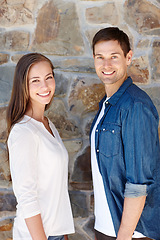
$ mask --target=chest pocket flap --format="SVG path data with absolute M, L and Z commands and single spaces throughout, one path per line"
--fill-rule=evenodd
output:
M 107 157 L 109 157 L 117 155 L 119 152 L 120 145 L 121 139 L 121 126 L 114 124 L 102 124 L 99 130 L 99 153 L 105 155 Z

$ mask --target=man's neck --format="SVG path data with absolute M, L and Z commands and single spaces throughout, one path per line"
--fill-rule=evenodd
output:
M 128 77 L 127 75 L 126 78 L 118 81 L 116 83 L 112 84 L 105 84 L 105 91 L 108 99 L 109 98 L 113 95 L 113 94 L 117 92 L 120 87 Z

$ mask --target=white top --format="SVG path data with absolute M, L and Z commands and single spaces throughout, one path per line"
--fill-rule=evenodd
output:
M 95 147 L 95 133 L 97 126 L 104 114 L 105 106 L 105 102 L 109 99 L 107 98 L 103 103 L 103 105 L 98 117 L 91 134 L 91 157 L 92 175 L 93 179 L 94 195 L 94 208 L 95 220 L 95 224 L 94 228 L 98 231 L 104 234 L 112 237 L 116 237 L 115 231 L 112 219 L 107 200 L 103 183 L 102 177 L 99 171 L 96 154 Z M 133 238 L 139 238 L 144 237 L 142 234 L 135 231 L 133 236 L 135 237 Z
M 28 240 L 32 239 L 24 220 L 26 218 L 41 214 L 43 224 L 46 236 L 53 236 L 74 233 L 74 227 L 72 214 L 68 192 L 68 154 L 58 133 L 53 123 L 49 120 L 50 127 L 55 137 L 50 134 L 43 124 L 25 115 L 21 121 L 13 126 L 9 136 L 8 142 L 10 166 L 13 188 L 18 204 L 17 205 L 17 211 L 13 229 L 13 240 L 19 240 L 21 239 Z

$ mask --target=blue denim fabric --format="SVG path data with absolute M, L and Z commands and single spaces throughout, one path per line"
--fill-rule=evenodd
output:
M 64 240 L 64 236 L 50 236 L 49 235 L 48 240 Z
M 106 195 L 111 213 L 116 233 L 117 233 L 120 225 L 123 208 L 124 197 L 136 197 L 145 195 L 147 196 L 145 206 L 137 226 L 136 230 L 142 233 L 146 236 L 158 240 L 160 239 L 160 228 L 159 224 L 160 218 L 160 150 L 158 132 L 159 117 L 157 111 L 150 98 L 145 92 L 132 83 L 132 79 L 129 77 L 122 85 L 119 89 L 106 103 L 104 115 L 98 125 L 95 134 L 95 145 L 97 160 L 100 172 L 102 176 Z M 96 121 L 106 96 L 101 101 L 99 105 L 99 110 L 91 126 L 91 132 Z

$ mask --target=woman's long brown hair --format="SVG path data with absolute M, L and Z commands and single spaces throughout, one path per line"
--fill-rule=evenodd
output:
M 42 61 L 48 61 L 53 71 L 54 68 L 52 63 L 48 58 L 43 55 L 39 53 L 30 53 L 21 57 L 16 66 L 14 76 L 12 91 L 10 101 L 8 105 L 6 119 L 7 119 L 7 123 L 8 135 L 10 131 L 12 126 L 16 123 L 20 121 L 20 120 L 24 115 L 26 111 L 27 106 L 29 102 L 29 94 L 28 83 L 27 79 L 29 70 L 32 65 L 36 63 Z M 46 109 L 47 107 L 49 105 L 46 105 Z

